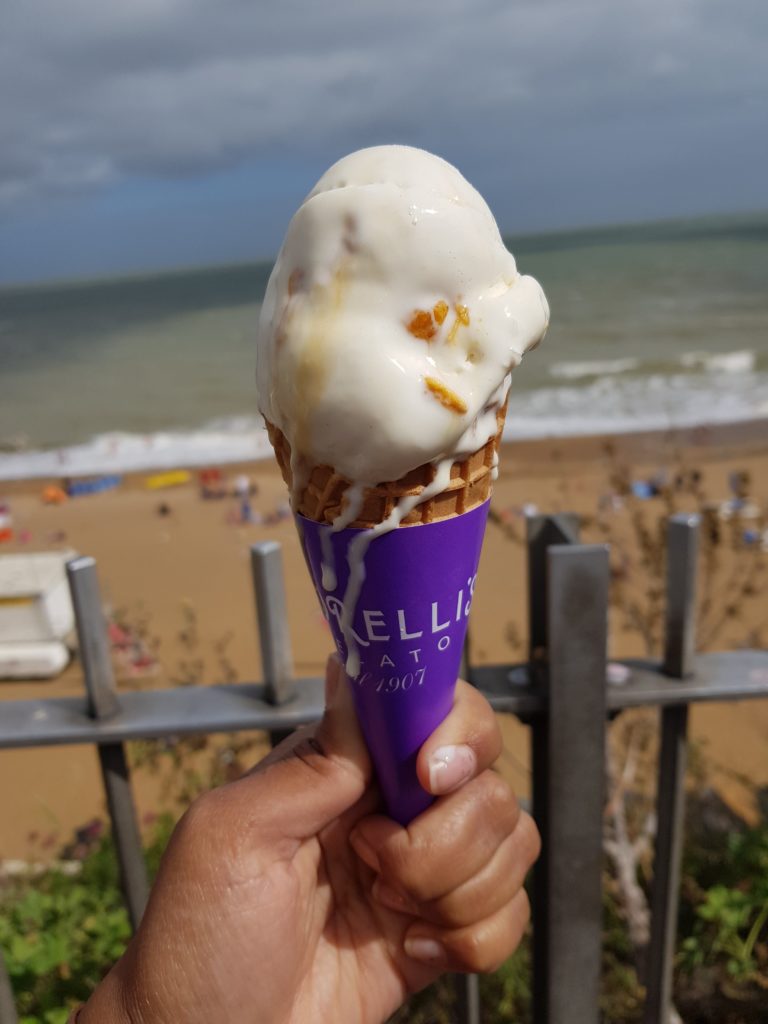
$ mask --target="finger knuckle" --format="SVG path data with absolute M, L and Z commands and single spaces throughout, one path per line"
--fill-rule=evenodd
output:
M 476 905 L 474 901 L 469 902 L 458 893 L 451 893 L 446 896 L 423 902 L 421 909 L 423 916 L 427 917 L 436 924 L 444 928 L 455 929 L 467 926 L 477 919 Z
M 480 718 L 475 724 L 466 742 L 477 752 L 478 759 L 486 765 L 493 764 L 500 755 L 503 746 L 501 734 L 494 716 Z
M 529 923 L 531 918 L 531 906 L 529 897 L 527 892 L 523 887 L 516 895 L 513 900 L 514 912 L 513 920 L 514 936 L 514 945 L 516 946 L 522 934 L 525 930 Z
M 320 781 L 324 781 L 335 774 L 336 766 L 333 760 L 327 756 L 320 742 L 312 735 L 307 735 L 294 746 L 291 752 L 294 763 L 301 763 L 304 767 L 317 776 Z
M 471 716 L 472 727 L 484 736 L 501 735 L 496 714 L 485 696 L 475 687 L 470 684 L 465 684 L 466 688 L 464 698 L 467 705 L 467 709 Z
M 412 845 L 399 841 L 395 841 L 385 844 L 379 851 L 379 857 L 382 875 L 390 882 L 396 883 L 402 888 L 406 889 L 411 896 L 415 895 L 414 889 L 418 881 L 418 862 L 423 855 L 418 848 L 421 844 Z
M 518 812 L 517 801 L 507 782 L 498 774 L 488 770 L 482 777 L 483 789 L 482 797 L 487 813 L 496 818 L 501 817 L 506 817 L 512 814 L 516 817 Z
M 522 811 L 517 827 L 520 831 L 522 840 L 523 856 L 528 867 L 532 866 L 537 860 L 541 852 L 541 839 L 539 831 L 531 816 Z
M 422 913 L 443 928 L 452 929 L 459 929 L 469 927 L 476 923 L 488 913 L 492 913 L 496 908 L 498 894 L 494 893 L 490 895 L 486 892 L 472 892 L 468 894 L 463 893 L 459 890 L 444 897 L 422 904 Z
M 473 928 L 466 929 L 459 937 L 454 948 L 454 952 L 462 970 L 467 970 L 476 973 L 493 973 L 503 964 L 519 945 L 530 919 L 530 904 L 526 891 L 522 889 L 517 892 L 508 905 L 492 922 L 486 921 Z
M 412 900 L 420 904 L 432 900 L 440 890 L 443 872 L 440 842 L 432 836 L 417 836 L 395 842 L 387 848 L 381 860 L 382 875 L 407 893 Z
M 506 957 L 498 952 L 495 944 L 490 942 L 482 929 L 473 929 L 467 931 L 455 942 L 454 953 L 463 970 L 468 972 L 482 974 L 492 973 L 500 967 Z
M 508 929 L 508 945 L 506 956 L 511 955 L 519 946 L 527 930 L 531 920 L 531 907 L 527 892 L 522 888 L 513 902 L 512 914 Z
M 503 746 L 502 734 L 497 717 L 486 700 L 483 697 L 484 713 L 477 715 L 475 720 L 478 736 L 478 741 L 488 752 L 491 759 L 495 761 L 500 754 Z

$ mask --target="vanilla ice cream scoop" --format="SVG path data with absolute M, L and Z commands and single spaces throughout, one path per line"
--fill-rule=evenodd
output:
M 301 479 L 300 466 L 328 465 L 361 487 L 399 478 L 424 463 L 458 459 L 482 447 L 497 431 L 496 413 L 506 400 L 511 371 L 546 332 L 550 312 L 542 289 L 533 278 L 520 275 L 485 201 L 451 164 L 424 151 L 404 146 L 383 146 L 358 151 L 340 160 L 324 174 L 293 217 L 266 290 L 260 317 L 257 362 L 259 407 L 266 420 L 280 429 L 290 443 L 296 479 Z

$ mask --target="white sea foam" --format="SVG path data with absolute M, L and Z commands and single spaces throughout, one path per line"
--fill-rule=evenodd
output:
M 548 388 L 511 395 L 510 409 L 504 434 L 505 439 L 621 433 L 691 427 L 743 421 L 768 417 L 768 373 L 719 377 L 678 374 L 623 378 L 618 376 L 600 378 L 587 386 Z
M 728 374 L 739 374 L 750 373 L 754 370 L 756 363 L 755 353 L 751 350 L 739 350 L 727 352 L 713 352 L 695 351 L 684 353 L 680 356 L 679 362 L 681 366 L 689 369 Z
M 34 477 L 61 477 L 175 468 L 181 466 L 201 466 L 220 463 L 256 460 L 272 456 L 272 449 L 260 417 L 238 417 L 213 422 L 198 430 L 160 432 L 144 435 L 114 432 L 102 434 L 85 443 L 54 450 L 23 451 L 0 455 L 0 480 L 18 479 Z
M 577 436 L 691 427 L 768 417 L 768 373 L 723 375 L 697 374 L 655 375 L 643 377 L 604 376 L 584 386 L 563 386 L 516 392 L 513 387 L 505 439 Z M 197 430 L 160 432 L 151 434 L 110 433 L 100 435 L 85 443 L 57 450 L 15 452 L 0 455 L 0 480 L 44 478 L 189 467 L 272 458 L 272 450 L 259 417 L 243 416 L 214 421 Z
M 573 380 L 577 379 L 626 373 L 635 369 L 639 366 L 639 360 L 635 358 L 618 358 L 616 359 L 576 361 L 555 363 L 549 367 L 549 374 L 556 378 Z
M 646 362 L 634 357 L 555 362 L 548 369 L 549 376 L 564 380 L 578 380 L 619 375 L 641 370 L 658 372 L 662 367 L 672 373 L 684 369 L 693 372 L 727 374 L 745 374 L 754 372 L 757 361 L 755 352 L 748 349 L 719 352 L 689 351 L 668 360 L 654 360 Z

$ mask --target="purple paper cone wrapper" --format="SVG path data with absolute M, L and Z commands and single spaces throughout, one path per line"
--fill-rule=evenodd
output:
M 489 506 L 488 501 L 469 512 L 441 522 L 398 528 L 373 538 L 364 555 L 365 576 L 352 620 L 361 666 L 352 679 L 356 709 L 389 814 L 404 825 L 428 807 L 433 799 L 418 783 L 415 760 L 422 743 L 446 717 L 452 705 Z M 349 576 L 348 547 L 363 531 L 351 528 L 333 533 L 331 527 L 298 516 L 297 523 L 310 572 L 342 660 L 346 663 L 348 651 L 340 625 L 342 606 Z M 331 535 L 325 539 L 326 553 L 330 548 L 335 576 L 331 590 L 323 587 L 323 532 Z

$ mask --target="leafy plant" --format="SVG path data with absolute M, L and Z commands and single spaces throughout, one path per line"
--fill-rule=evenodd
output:
M 109 837 L 103 834 L 81 862 L 67 862 L 51 868 L 38 877 L 6 880 L 0 890 L 0 946 L 4 951 L 8 972 L 16 995 L 21 1024 L 64 1024 L 72 1007 L 85 1000 L 123 950 L 130 935 L 130 926 L 119 889 L 116 859 Z M 150 875 L 154 875 L 172 826 L 172 819 L 164 816 L 156 821 L 146 853 Z
M 720 849 L 688 859 L 688 867 L 698 867 L 699 877 L 707 887 L 687 886 L 693 915 L 689 923 L 689 933 L 681 945 L 680 967 L 689 974 L 702 967 L 714 966 L 736 982 L 754 982 L 768 989 L 768 827 L 763 826 L 726 837 L 720 844 Z M 715 863 L 720 868 L 719 875 L 713 868 Z M 713 877 L 718 879 L 707 885 Z

